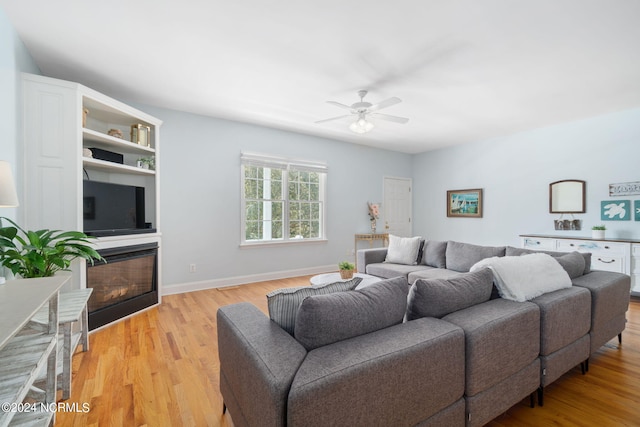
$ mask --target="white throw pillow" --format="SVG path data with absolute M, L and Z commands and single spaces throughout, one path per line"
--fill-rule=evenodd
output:
M 417 264 L 417 259 L 420 246 L 421 237 L 419 236 L 409 238 L 405 238 L 393 235 L 389 235 L 389 244 L 386 257 L 385 262 L 408 265 L 413 265 Z
M 570 277 L 560 264 L 550 255 L 542 253 L 536 253 L 528 255 L 516 256 L 492 257 L 481 260 L 471 267 L 471 272 L 487 267 L 492 270 L 494 277 L 494 282 L 502 298 L 520 302 L 526 301 L 537 297 L 543 294 L 572 286 Z

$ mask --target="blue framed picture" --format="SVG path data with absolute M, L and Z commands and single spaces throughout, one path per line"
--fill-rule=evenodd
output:
M 622 200 L 614 201 L 608 200 L 606 201 L 601 201 L 601 220 L 606 221 L 627 221 L 631 219 L 631 200 Z
M 640 200 L 635 200 L 634 203 L 634 213 L 635 221 L 640 221 Z

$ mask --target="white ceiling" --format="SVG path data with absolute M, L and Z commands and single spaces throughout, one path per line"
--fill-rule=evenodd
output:
M 640 0 L 399 0 L 391 1 L 351 0 L 107 0 L 0 0 L 2 7 L 43 74 L 84 84 L 118 99 L 267 126 L 410 153 L 478 140 L 640 106 Z M 357 90 L 369 89 L 368 101 L 375 103 L 395 95 L 404 101 L 382 112 L 410 118 L 408 125 L 379 121 L 372 132 L 360 136 L 348 130 L 349 120 L 317 124 L 313 122 L 345 113 L 324 101 L 332 100 L 349 105 L 357 101 Z

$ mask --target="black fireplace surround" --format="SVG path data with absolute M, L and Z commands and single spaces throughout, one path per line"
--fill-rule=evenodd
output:
M 158 243 L 152 243 L 105 249 L 97 251 L 106 261 L 95 262 L 93 266 L 87 262 L 87 288 L 92 288 L 93 292 L 88 302 L 88 316 L 89 330 L 95 329 L 158 303 L 158 289 L 157 285 L 158 267 Z

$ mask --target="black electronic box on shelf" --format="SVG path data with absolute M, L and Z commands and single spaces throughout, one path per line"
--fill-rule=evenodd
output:
M 107 161 L 120 164 L 123 164 L 123 155 L 121 154 L 97 148 L 90 148 L 93 158 L 96 159 Z

